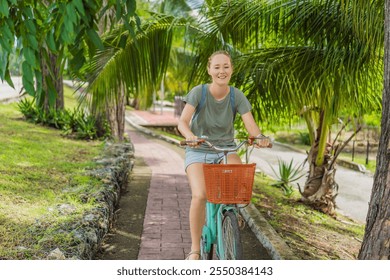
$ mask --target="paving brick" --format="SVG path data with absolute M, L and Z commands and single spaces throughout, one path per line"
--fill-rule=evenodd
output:
M 161 260 L 162 258 L 161 259 L 161 254 L 140 254 L 138 258 L 140 260 Z
M 162 248 L 161 255 L 164 260 L 182 260 L 185 258 L 185 254 L 183 249 L 179 248 Z
M 168 242 L 182 242 L 182 234 L 180 233 L 169 234 L 165 232 L 164 233 L 162 236 L 162 241 L 163 243 Z
M 147 248 L 151 249 L 156 248 L 160 248 L 162 243 L 163 242 L 159 239 L 155 239 L 143 240 L 142 239 L 141 237 L 141 249 L 145 249 Z

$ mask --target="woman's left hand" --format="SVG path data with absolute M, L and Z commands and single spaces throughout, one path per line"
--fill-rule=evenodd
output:
M 272 144 L 270 138 L 263 135 L 258 135 L 254 140 L 254 141 L 253 145 L 257 148 L 263 148 L 272 147 Z

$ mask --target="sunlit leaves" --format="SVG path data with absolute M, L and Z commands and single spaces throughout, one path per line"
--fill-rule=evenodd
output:
M 24 89 L 31 95 L 41 94 L 42 75 L 40 74 L 41 60 L 45 60 L 49 56 L 41 54 L 43 49 L 45 54 L 47 49 L 57 55 L 61 69 L 68 58 L 65 55 L 68 48 L 73 56 L 75 63 L 69 63 L 70 66 L 74 65 L 78 69 L 85 63 L 86 48 L 93 52 L 104 47 L 97 32 L 103 3 L 99 0 L 73 0 L 39 1 L 28 0 L 24 1 L 8 0 L 2 0 L 0 7 L 0 76 L 2 80 L 6 80 L 12 85 L 9 75 L 8 63 L 9 55 L 15 47 L 15 38 L 21 42 L 20 48 L 24 59 L 22 65 Z M 127 18 L 135 15 L 136 0 L 118 0 L 106 2 L 105 11 L 118 7 L 122 9 L 118 19 Z M 54 83 L 48 80 L 46 84 L 50 85 Z M 54 79 L 59 77 L 52 77 L 48 79 Z M 50 94 L 52 98 L 56 94 Z
M 0 6 L 0 18 L 4 17 L 8 17 L 9 15 L 9 9 L 8 2 L 6 1 L 2 1 L 1 5 Z

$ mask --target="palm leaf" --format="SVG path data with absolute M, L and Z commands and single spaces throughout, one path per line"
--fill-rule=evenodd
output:
M 157 88 L 161 81 L 163 75 L 166 71 L 170 55 L 173 32 L 173 27 L 184 26 L 186 21 L 167 16 L 154 14 L 154 19 L 147 22 L 142 25 L 142 30 L 133 38 L 124 27 L 120 26 L 108 34 L 104 39 L 105 46 L 104 50 L 98 51 L 92 59 L 87 72 L 90 73 L 88 80 L 89 85 L 86 91 L 92 95 L 91 101 L 94 108 L 102 108 L 107 100 L 114 100 L 124 85 L 127 94 L 132 94 L 136 97 L 142 97 L 142 104 L 144 108 L 148 107 L 152 101 L 151 94 Z

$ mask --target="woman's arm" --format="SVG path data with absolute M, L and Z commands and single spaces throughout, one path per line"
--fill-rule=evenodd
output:
M 254 137 L 260 136 L 261 135 L 261 131 L 257 124 L 256 123 L 251 112 L 247 112 L 249 113 L 246 113 L 241 116 L 244 123 L 245 127 L 248 132 L 249 136 Z M 267 138 L 263 138 L 261 139 L 257 139 L 255 145 L 255 147 L 268 147 L 270 144 L 270 140 Z
M 261 132 L 260 129 L 256 123 L 251 112 L 247 112 L 249 113 L 246 113 L 241 116 L 244 123 L 245 127 L 248 132 L 249 136 L 254 137 L 255 137 L 262 133 Z
M 178 129 L 182 135 L 186 138 L 187 141 L 195 141 L 197 138 L 193 133 L 190 128 L 190 122 L 193 115 L 195 111 L 195 107 L 187 103 L 184 107 L 184 108 L 181 114 L 178 125 Z

